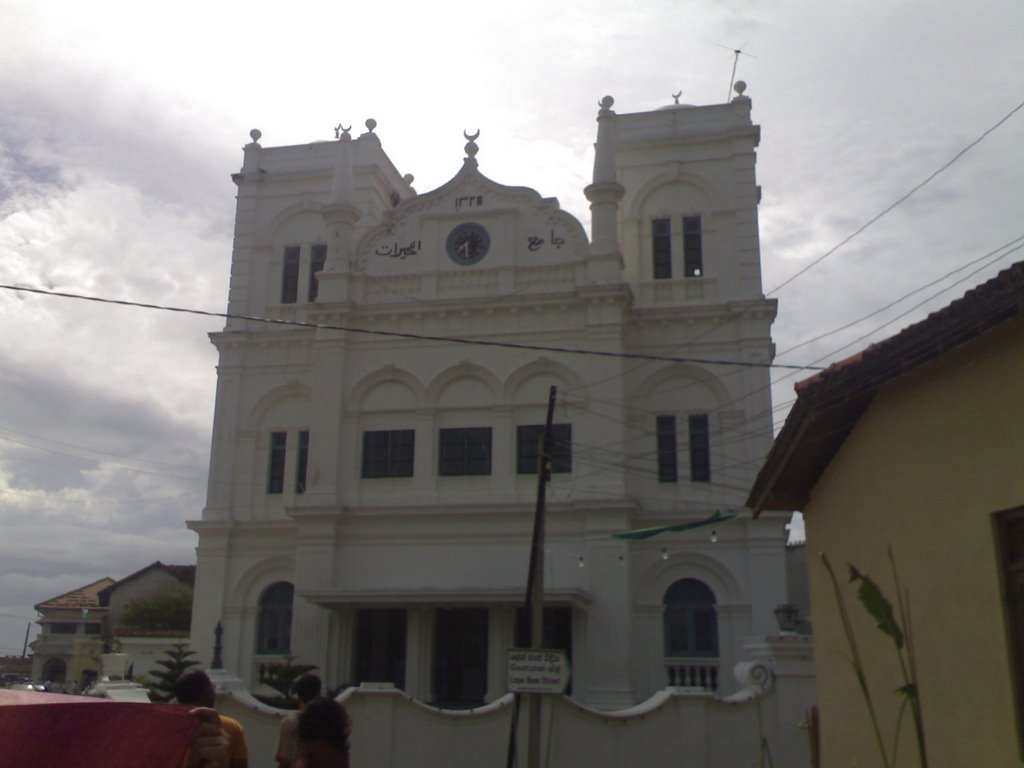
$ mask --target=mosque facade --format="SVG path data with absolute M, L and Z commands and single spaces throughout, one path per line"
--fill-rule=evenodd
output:
M 546 496 L 544 645 L 567 653 L 571 666 L 570 696 L 601 711 L 630 706 L 671 685 L 729 694 L 736 686 L 731 673 L 749 643 L 777 631 L 774 610 L 786 601 L 784 518 L 765 514 L 754 520 L 743 502 L 773 438 L 769 374 L 775 306 L 762 289 L 755 163 L 760 128 L 751 122 L 751 101 L 740 91 L 730 103 L 617 114 L 610 96 L 601 101 L 597 118 L 590 229 L 534 189 L 504 185 L 485 176 L 486 141 L 470 134 L 450 182 L 420 194 L 385 154 L 372 121 L 358 138 L 339 128 L 335 141 L 265 148 L 254 130 L 240 169 L 227 324 L 211 338 L 220 355 L 208 496 L 201 518 L 189 524 L 199 537 L 191 647 L 209 664 L 216 624 L 222 624 L 223 663 L 254 689 L 261 665 L 289 658 L 317 666 L 328 685 L 390 683 L 417 700 L 447 708 L 477 707 L 506 693 L 508 649 L 527 645 L 523 609 L 538 484 L 538 443 L 554 388 L 551 464 Z

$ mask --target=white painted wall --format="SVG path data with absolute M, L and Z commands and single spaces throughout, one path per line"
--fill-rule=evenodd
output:
M 723 768 L 759 764 L 761 736 L 766 739 L 775 766 L 809 766 L 809 744 L 806 730 L 800 726 L 814 700 L 810 643 L 807 638 L 775 637 L 758 649 L 748 649 L 743 688 L 734 696 L 725 698 L 679 689 L 663 689 L 634 707 L 609 713 L 588 709 L 565 697 L 545 697 L 542 719 L 542 766 L 593 766 L 597 768 L 675 768 L 680 765 Z M 351 764 L 381 768 L 442 768 L 504 765 L 513 704 L 511 694 L 475 711 L 459 712 L 430 708 L 394 690 L 365 687 L 345 690 L 339 698 L 352 719 Z M 242 690 L 224 685 L 217 706 L 220 711 L 241 721 L 246 731 L 252 768 L 272 768 L 278 730 L 285 712 L 265 707 Z M 527 719 L 525 705 L 521 714 L 516 765 L 525 765 Z
M 252 686 L 261 657 L 255 655 L 257 603 L 265 587 L 282 580 L 296 585 L 292 651 L 336 685 L 351 679 L 354 611 L 360 606 L 409 608 L 407 689 L 429 699 L 432 610 L 443 605 L 477 605 L 490 609 L 491 678 L 488 701 L 505 692 L 493 675 L 496 655 L 512 641 L 511 610 L 524 593 L 535 490 L 535 477 L 515 475 L 515 426 L 542 423 L 549 385 L 559 388 L 556 421 L 573 423 L 573 473 L 554 475 L 550 487 L 545 576 L 550 601 L 574 608 L 574 697 L 588 706 L 614 710 L 646 699 L 665 686 L 660 603 L 669 584 L 682 577 L 701 578 L 717 596 L 723 692 L 735 690 L 729 672 L 747 641 L 774 631 L 773 608 L 785 600 L 784 519 L 743 515 L 719 528 L 714 543 L 705 530 L 629 543 L 611 537 L 622 530 L 704 518 L 714 510 L 739 509 L 772 438 L 768 369 L 707 363 L 711 360 L 768 362 L 775 305 L 761 294 L 754 155 L 759 130 L 750 121 L 750 101 L 612 117 L 604 151 L 622 191 L 619 205 L 595 215 L 595 226 L 619 235 L 595 253 L 580 223 L 534 190 L 502 186 L 486 178 L 471 152 L 446 186 L 415 196 L 370 133 L 353 140 L 276 148 L 247 145 L 240 175 L 229 310 L 235 313 L 364 329 L 685 358 L 658 362 L 423 341 L 334 330 L 273 326 L 233 318 L 213 339 L 220 358 L 208 501 L 201 520 L 191 523 L 199 538 L 192 646 L 208 656 L 216 621 L 224 622 L 224 662 Z M 683 431 L 690 413 L 710 414 L 712 483 L 689 482 L 685 430 L 679 434 L 679 483 L 657 482 L 654 416 L 673 413 Z M 482 477 L 438 477 L 438 430 L 455 426 L 492 427 L 492 474 Z M 369 480 L 360 478 L 361 436 L 366 429 L 416 429 L 414 477 Z M 296 494 L 294 452 L 287 457 L 284 494 L 265 492 L 270 432 L 286 430 L 291 447 L 303 429 L 312 434 L 306 490 Z M 470 266 L 457 265 L 444 250 L 448 232 L 465 221 L 487 226 L 492 242 L 486 258 Z M 705 269 L 701 277 L 682 277 L 681 216 L 698 214 L 704 222 Z M 663 215 L 673 219 L 673 280 L 652 279 L 649 222 Z M 284 247 L 300 247 L 299 301 L 279 302 Z M 330 244 L 316 304 L 304 301 L 312 245 Z M 351 195 L 338 197 L 335 168 L 345 168 L 352 161 Z

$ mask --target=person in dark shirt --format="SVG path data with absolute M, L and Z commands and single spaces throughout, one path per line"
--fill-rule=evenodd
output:
M 299 677 L 291 687 L 299 700 L 299 712 L 288 716 L 282 721 L 279 734 L 279 739 L 275 757 L 279 768 L 291 768 L 292 762 L 296 757 L 298 745 L 298 724 L 299 716 L 308 703 L 320 696 L 322 685 L 321 678 L 315 674 L 307 673 Z
M 350 721 L 344 707 L 333 698 L 321 697 L 309 703 L 300 714 L 298 724 L 299 746 L 298 753 L 293 763 L 293 768 L 349 768 L 349 745 Z

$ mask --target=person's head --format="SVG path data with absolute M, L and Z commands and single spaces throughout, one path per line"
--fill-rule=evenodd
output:
M 300 739 L 305 742 L 323 741 L 342 750 L 349 750 L 348 737 L 350 730 L 350 722 L 344 707 L 332 697 L 318 697 L 307 704 L 299 716 L 298 731 Z
M 305 673 L 298 678 L 293 684 L 292 688 L 299 700 L 303 705 L 307 704 L 311 701 L 319 696 L 322 686 L 322 682 L 318 675 L 310 673 Z
M 174 691 L 175 697 L 179 703 L 195 706 L 213 708 L 215 704 L 215 692 L 213 684 L 206 673 L 200 670 L 194 670 L 181 675 L 174 684 Z

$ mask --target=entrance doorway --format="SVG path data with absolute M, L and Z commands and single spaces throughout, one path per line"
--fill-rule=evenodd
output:
M 452 609 L 436 609 L 435 616 L 433 674 L 433 703 L 437 706 L 462 710 L 483 704 L 487 689 L 488 610 L 484 608 L 456 608 Z

